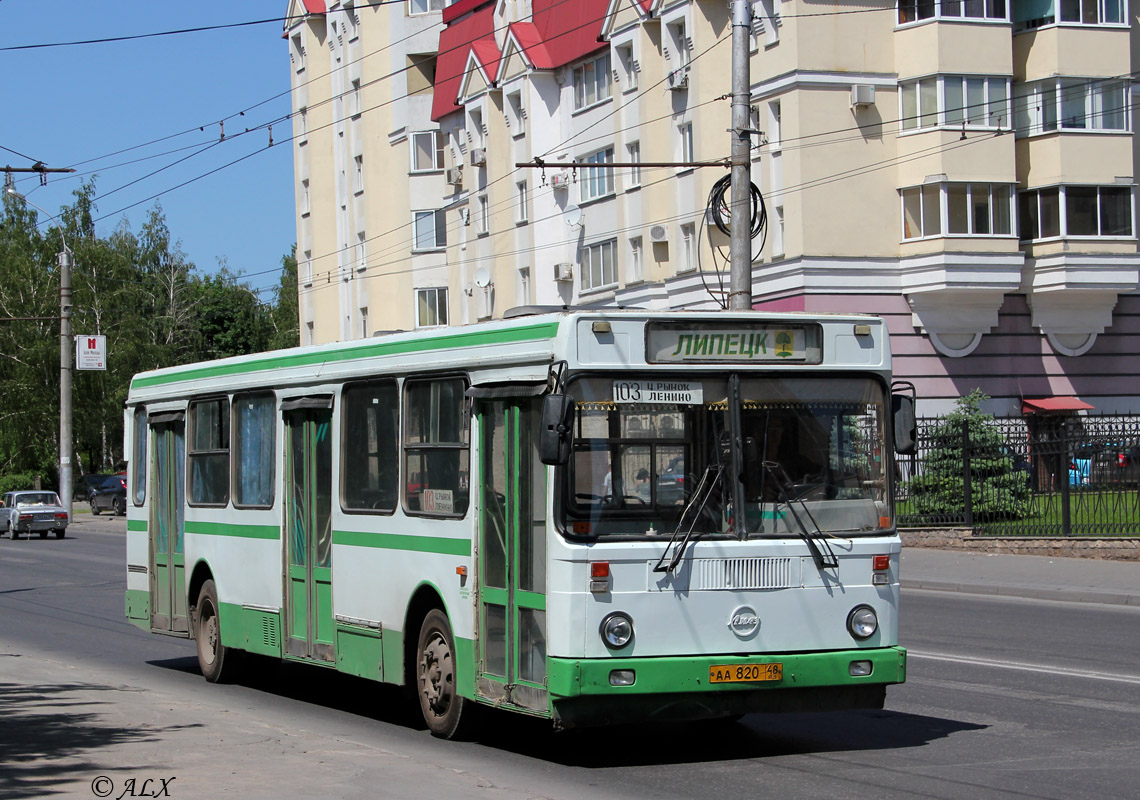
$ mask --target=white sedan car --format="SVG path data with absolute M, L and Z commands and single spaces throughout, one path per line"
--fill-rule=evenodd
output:
M 41 538 L 45 538 L 50 530 L 58 538 L 63 538 L 69 520 L 67 511 L 62 505 L 57 494 L 51 491 L 30 490 L 4 493 L 0 513 L 0 533 L 7 532 L 12 539 L 16 539 L 20 533 L 38 533 Z

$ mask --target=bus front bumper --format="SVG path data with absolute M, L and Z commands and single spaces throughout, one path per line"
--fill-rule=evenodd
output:
M 647 719 L 695 719 L 723 717 L 755 712 L 832 711 L 883 707 L 886 686 L 905 682 L 906 650 L 898 647 L 823 652 L 767 654 L 760 656 L 723 656 L 586 659 L 549 658 L 548 688 L 554 717 L 562 727 L 629 722 Z M 779 678 L 773 679 L 773 664 L 780 664 Z M 729 678 L 729 682 L 713 682 L 712 677 Z

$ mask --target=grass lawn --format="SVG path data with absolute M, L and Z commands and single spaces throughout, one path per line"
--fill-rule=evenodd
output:
M 1071 536 L 1121 536 L 1140 535 L 1140 492 L 1134 489 L 1122 491 L 1102 491 L 1074 488 L 1070 494 Z M 975 523 L 982 535 L 1039 536 L 1055 536 L 1064 535 L 1062 527 L 1062 499 L 1059 493 L 1031 495 L 1032 513 L 1019 519 L 993 520 L 975 519 Z M 919 519 L 913 502 L 904 500 L 897 504 L 897 514 L 901 527 L 928 527 L 936 525 L 965 525 L 964 511 L 946 514 L 941 521 Z

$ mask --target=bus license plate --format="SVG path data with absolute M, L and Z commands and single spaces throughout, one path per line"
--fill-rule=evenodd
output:
M 712 665 L 709 669 L 709 683 L 716 683 L 755 682 L 778 681 L 782 680 L 782 663 L 770 663 L 766 664 L 728 665 Z

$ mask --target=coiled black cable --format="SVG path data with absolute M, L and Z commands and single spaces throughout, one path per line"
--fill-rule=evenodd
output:
M 722 177 L 715 183 L 710 192 L 708 206 L 711 210 L 713 221 L 717 228 L 726 235 L 730 235 L 731 215 L 731 210 L 728 196 L 731 189 L 731 174 Z M 751 204 L 750 217 L 750 238 L 755 239 L 765 232 L 767 223 L 766 209 L 763 197 L 759 189 L 754 183 L 749 183 Z

